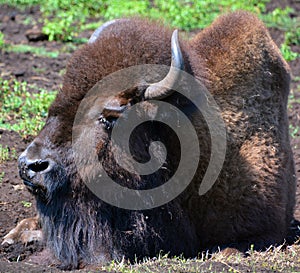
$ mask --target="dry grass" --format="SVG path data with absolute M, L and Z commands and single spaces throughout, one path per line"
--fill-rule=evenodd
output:
M 300 272 L 300 248 L 299 241 L 290 246 L 270 247 L 268 250 L 261 252 L 251 250 L 245 255 L 241 253 L 238 253 L 227 256 L 222 252 L 218 252 L 214 254 L 209 258 L 205 255 L 197 259 L 185 259 L 181 257 L 170 258 L 165 254 L 153 259 L 148 259 L 142 262 L 131 265 L 124 260 L 120 263 L 114 262 L 107 266 L 99 268 L 99 272 L 116 272 L 129 273 L 138 272 L 142 273 L 147 272 L 155 272 L 159 273 L 164 272 L 199 272 L 208 273 L 231 272 L 239 273 L 250 272 L 254 273 L 267 272 Z

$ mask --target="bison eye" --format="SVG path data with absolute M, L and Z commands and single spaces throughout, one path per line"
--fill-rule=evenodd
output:
M 112 129 L 117 119 L 116 117 L 111 116 L 105 117 L 102 115 L 101 114 L 98 120 L 100 123 L 104 125 L 106 130 L 108 130 Z

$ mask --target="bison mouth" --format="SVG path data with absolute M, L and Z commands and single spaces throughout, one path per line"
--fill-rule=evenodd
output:
M 45 188 L 38 184 L 34 183 L 31 181 L 27 180 L 23 180 L 24 185 L 26 186 L 30 193 L 31 192 L 33 195 L 38 196 L 42 199 L 45 200 L 46 200 L 46 196 L 47 196 L 46 192 L 47 192 Z
M 23 183 L 28 187 L 32 189 L 35 189 L 36 187 L 36 185 L 31 182 L 27 180 L 23 180 Z

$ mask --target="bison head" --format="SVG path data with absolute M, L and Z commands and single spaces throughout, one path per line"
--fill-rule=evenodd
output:
M 70 165 L 72 160 L 71 142 L 72 136 L 72 127 L 75 116 L 74 110 L 77 109 L 78 105 L 63 104 L 60 100 L 60 94 L 50 109 L 46 124 L 38 136 L 19 157 L 19 165 L 20 175 L 28 189 L 40 200 L 47 203 L 57 194 L 64 194 L 68 188 L 67 184 L 70 183 L 70 175 L 75 171 L 74 167 Z M 184 63 L 178 40 L 178 34 L 176 29 L 173 33 L 171 42 L 172 62 L 170 70 L 163 80 L 157 83 L 147 84 L 126 90 L 115 96 L 102 99 L 103 107 L 102 113 L 97 113 L 97 121 L 99 125 L 99 137 L 97 147 L 98 153 L 104 155 L 104 148 L 108 146 L 110 130 L 114 123 L 126 108 L 129 108 L 136 103 L 153 99 L 163 99 L 169 96 L 173 93 L 172 87 L 178 78 L 180 71 L 184 67 Z M 102 33 L 97 31 L 98 36 Z

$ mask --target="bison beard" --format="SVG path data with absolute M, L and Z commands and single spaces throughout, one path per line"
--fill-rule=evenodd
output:
M 89 264 L 100 264 L 111 259 L 153 257 L 161 251 L 175 255 L 183 254 L 187 257 L 195 257 L 199 251 L 219 246 L 233 246 L 240 250 L 245 250 L 252 244 L 259 248 L 282 242 L 286 235 L 293 213 L 295 198 L 295 173 L 289 140 L 287 112 L 287 101 L 290 81 L 289 68 L 264 26 L 255 16 L 245 12 L 236 12 L 220 18 L 189 41 L 177 40 L 170 30 L 157 23 L 139 19 L 128 19 L 110 24 L 100 36 L 74 53 L 68 65 L 61 90 L 50 108 L 46 124 L 34 141 L 19 158 L 20 174 L 28 188 L 36 195 L 38 209 L 47 246 L 64 268 L 76 268 Z M 112 73 L 135 65 L 152 64 L 170 65 L 172 59 L 172 66 L 182 69 L 201 81 L 213 96 L 221 110 L 222 117 L 226 126 L 227 144 L 226 158 L 221 172 L 215 184 L 205 195 L 199 196 L 198 189 L 210 160 L 210 133 L 202 116 L 177 93 L 172 91 L 172 83 L 176 74 L 172 68 L 167 75 L 160 75 L 169 88 L 159 90 L 152 85 L 139 87 L 135 90 L 126 90 L 111 98 L 101 97 L 102 101 L 117 111 L 100 112 L 97 121 L 97 154 L 105 170 L 114 181 L 129 188 L 144 189 L 153 188 L 166 182 L 176 170 L 180 156 L 179 140 L 167 127 L 161 128 L 161 123 L 145 124 L 139 127 L 130 145 L 135 157 L 142 162 L 149 157 L 145 144 L 157 139 L 165 144 L 167 149 L 166 169 L 162 169 L 149 176 L 134 175 L 119 167 L 114 158 L 109 134 L 114 120 L 122 109 L 152 98 L 170 103 L 186 114 L 195 127 L 201 147 L 200 162 L 195 176 L 186 190 L 171 202 L 153 209 L 141 211 L 130 211 L 107 204 L 95 196 L 82 181 L 77 172 L 72 152 L 72 132 L 74 119 L 80 103 L 91 88 L 99 81 Z M 94 169 L 87 165 L 86 174 L 91 174 Z M 172 35 L 172 51 L 170 45 Z

